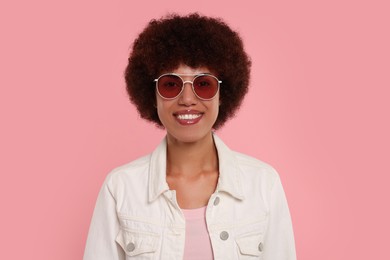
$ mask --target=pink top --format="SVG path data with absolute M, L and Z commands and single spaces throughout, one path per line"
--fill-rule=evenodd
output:
M 185 239 L 184 260 L 212 260 L 213 256 L 212 247 L 207 228 L 205 216 L 206 210 L 206 205 L 205 207 L 194 209 L 182 209 L 186 222 L 186 235 Z

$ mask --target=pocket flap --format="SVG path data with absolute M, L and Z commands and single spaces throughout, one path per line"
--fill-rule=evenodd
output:
M 250 234 L 246 234 L 237 238 L 236 237 L 236 242 L 239 248 L 240 253 L 244 255 L 256 256 L 260 256 L 263 250 L 263 237 L 261 233 L 257 233 L 253 234 L 254 233 Z
M 156 251 L 158 246 L 159 235 L 158 234 L 139 231 L 132 231 L 121 229 L 120 230 L 116 238 L 116 242 L 120 245 L 128 256 L 134 256 L 139 255 L 145 253 L 151 253 Z

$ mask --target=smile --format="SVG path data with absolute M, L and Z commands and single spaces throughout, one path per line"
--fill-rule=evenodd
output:
M 200 114 L 180 114 L 176 116 L 178 119 L 183 120 L 192 120 L 200 117 L 202 115 Z
M 201 112 L 196 110 L 187 110 L 185 111 L 178 111 L 178 112 L 173 114 L 177 122 L 182 125 L 191 125 L 196 124 L 200 121 L 203 116 L 204 113 Z

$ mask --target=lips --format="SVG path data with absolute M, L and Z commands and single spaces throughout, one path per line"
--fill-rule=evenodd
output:
M 192 125 L 198 123 L 201 119 L 203 115 L 203 113 L 199 111 L 195 110 L 186 110 L 184 111 L 179 111 L 173 114 L 177 122 L 181 124 L 182 125 Z

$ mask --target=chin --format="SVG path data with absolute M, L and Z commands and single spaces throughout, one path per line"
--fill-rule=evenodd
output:
M 169 133 L 167 134 L 170 139 L 171 137 L 171 140 L 175 140 L 176 142 L 187 143 L 194 143 L 201 140 L 205 138 L 209 135 L 211 134 L 211 129 L 210 131 L 202 133 L 198 131 L 196 132 L 189 131 L 178 133 Z

